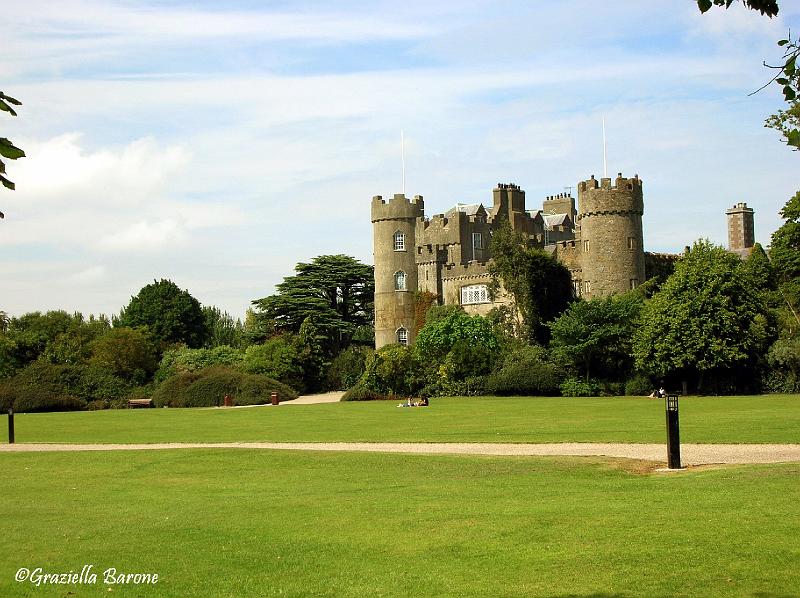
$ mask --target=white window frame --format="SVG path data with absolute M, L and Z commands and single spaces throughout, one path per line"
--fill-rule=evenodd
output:
M 472 232 L 472 244 L 474 250 L 483 250 L 482 233 L 478 232 Z
M 394 272 L 394 283 L 395 291 L 407 291 L 407 276 L 405 272 L 401 270 Z
M 405 238 L 405 233 L 399 230 L 396 230 L 393 236 L 394 244 L 394 251 L 406 251 Z
M 408 330 L 403 327 L 401 327 L 396 330 L 396 335 L 398 344 L 405 346 L 409 345 L 408 344 Z
M 461 305 L 471 305 L 491 303 L 488 291 L 488 288 L 486 284 L 474 284 L 461 287 Z

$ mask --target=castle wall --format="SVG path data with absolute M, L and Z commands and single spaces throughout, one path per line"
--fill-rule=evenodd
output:
M 418 288 L 418 271 L 416 261 L 417 248 L 416 233 L 417 219 L 422 217 L 424 208 L 422 196 L 417 196 L 411 201 L 401 194 L 385 202 L 379 195 L 373 198 L 371 211 L 373 224 L 375 296 L 375 329 L 376 349 L 388 344 L 398 342 L 398 329 L 404 329 L 407 333 L 407 343 L 412 343 L 416 337 L 415 308 L 415 292 Z M 396 290 L 396 276 L 398 272 L 405 272 L 405 290 Z M 403 250 L 397 250 L 395 246 L 395 235 L 398 231 L 405 235 Z
M 583 283 L 582 295 L 587 298 L 624 293 L 645 281 L 645 272 L 642 225 L 643 205 L 642 186 L 638 176 L 631 179 L 623 178 L 620 173 L 612 187 L 611 178 L 604 178 L 598 182 L 594 177 L 579 184 L 579 213 L 577 217 L 580 228 L 581 267 Z
M 749 255 L 750 251 L 754 245 L 754 212 L 752 208 L 747 207 L 747 203 L 739 203 L 726 211 L 728 227 L 728 233 L 729 251 L 737 253 L 744 256 Z

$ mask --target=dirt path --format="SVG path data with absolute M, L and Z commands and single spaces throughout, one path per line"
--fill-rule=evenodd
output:
M 664 444 L 574 443 L 540 444 L 444 443 L 285 443 L 249 442 L 245 443 L 180 443 L 158 444 L 46 444 L 26 443 L 10 445 L 0 445 L 0 452 L 96 451 L 213 448 L 329 451 L 392 452 L 414 454 L 454 454 L 516 456 L 603 456 L 666 462 L 666 450 Z M 683 465 L 800 462 L 800 444 L 741 444 L 735 445 L 683 444 L 681 448 Z

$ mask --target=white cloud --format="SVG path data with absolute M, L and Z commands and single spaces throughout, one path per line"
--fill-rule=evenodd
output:
M 188 237 L 184 224 L 172 219 L 168 219 L 154 222 L 144 221 L 137 222 L 122 230 L 105 235 L 99 239 L 97 247 L 114 251 L 157 252 L 172 245 L 185 243 Z
M 77 284 L 90 284 L 98 282 L 105 278 L 107 272 L 105 266 L 99 265 L 95 265 L 75 273 L 67 277 L 67 282 Z

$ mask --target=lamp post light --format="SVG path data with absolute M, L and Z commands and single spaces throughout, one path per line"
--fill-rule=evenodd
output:
M 668 394 L 666 398 L 666 416 L 667 438 L 667 447 L 668 469 L 681 469 L 681 464 L 680 449 L 678 394 Z

